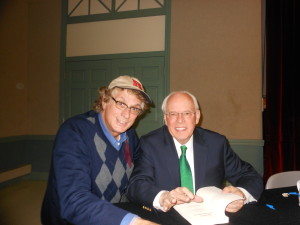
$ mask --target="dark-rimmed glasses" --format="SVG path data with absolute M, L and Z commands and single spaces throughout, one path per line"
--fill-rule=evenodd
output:
M 116 107 L 121 110 L 125 110 L 125 109 L 129 108 L 131 114 L 132 113 L 134 115 L 139 115 L 142 111 L 142 109 L 135 107 L 129 107 L 126 103 L 119 101 L 118 102 L 115 98 L 111 97 L 114 102 L 116 103 Z

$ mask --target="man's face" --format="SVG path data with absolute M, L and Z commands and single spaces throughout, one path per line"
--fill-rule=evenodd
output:
M 132 126 L 136 119 L 138 115 L 131 113 L 129 108 L 121 109 L 117 108 L 117 104 L 112 98 L 107 102 L 102 102 L 103 109 L 102 114 L 103 121 L 109 132 L 118 140 L 120 134 L 124 132 Z M 113 91 L 112 96 L 115 100 L 125 104 L 129 107 L 133 107 L 141 109 L 142 102 L 133 94 L 129 93 L 127 89 L 121 90 L 123 89 L 117 89 Z
M 195 110 L 195 106 L 193 101 L 191 97 L 184 93 L 177 93 L 171 96 L 170 96 L 167 102 L 166 109 L 166 115 L 164 115 L 164 119 L 166 126 L 167 124 L 168 129 L 171 134 L 178 142 L 182 144 L 186 144 L 191 137 L 193 133 L 195 127 L 199 121 L 200 117 L 200 110 Z

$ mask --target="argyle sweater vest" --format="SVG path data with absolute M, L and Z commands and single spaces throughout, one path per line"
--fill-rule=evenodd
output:
M 97 185 L 102 196 L 101 199 L 109 201 L 115 203 L 122 201 L 126 201 L 127 200 L 124 194 L 125 189 L 127 185 L 129 178 L 132 172 L 133 166 L 130 167 L 125 159 L 124 154 L 126 143 L 124 142 L 120 150 L 116 150 L 109 142 L 105 143 L 99 136 L 95 136 L 95 145 L 101 162 L 99 163 L 101 164 L 99 172 L 96 177 L 95 182 Z

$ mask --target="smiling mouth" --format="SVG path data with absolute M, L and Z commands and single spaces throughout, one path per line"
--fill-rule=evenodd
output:
M 123 126 L 128 124 L 128 121 L 123 121 L 117 120 L 117 121 L 120 125 L 124 125 Z
M 177 127 L 179 128 L 174 128 L 178 131 L 183 131 L 187 129 L 185 128 Z

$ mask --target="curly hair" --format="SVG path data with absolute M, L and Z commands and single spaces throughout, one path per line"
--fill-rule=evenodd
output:
M 99 112 L 103 111 L 102 101 L 103 102 L 108 102 L 112 96 L 112 93 L 114 93 L 114 91 L 118 89 L 120 90 L 124 90 L 124 88 L 114 87 L 116 88 L 109 89 L 106 87 L 100 87 L 98 90 L 98 99 L 94 101 L 93 108 L 92 108 L 95 112 L 99 113 Z M 134 95 L 142 102 L 141 107 L 142 105 L 142 112 L 139 114 L 141 115 L 148 110 L 149 106 L 144 96 L 139 91 L 130 89 L 127 89 L 129 93 Z

